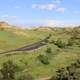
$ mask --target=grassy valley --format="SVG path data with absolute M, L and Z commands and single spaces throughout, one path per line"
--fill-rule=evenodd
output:
M 16 65 L 19 67 L 15 74 L 15 78 L 14 80 L 45 80 L 49 79 L 48 80 L 52 78 L 52 77 L 57 75 L 57 70 L 69 66 L 77 61 L 80 57 L 80 27 L 70 28 L 57 28 L 43 27 L 31 29 L 21 29 L 13 26 L 6 28 L 5 26 L 3 27 L 0 26 L 0 53 L 4 52 L 5 51 L 14 49 L 22 47 L 26 45 L 29 45 L 41 40 L 42 40 L 48 36 L 51 35 L 49 39 L 47 41 L 45 46 L 43 46 L 40 48 L 35 49 L 31 51 L 22 51 L 18 52 L 18 50 L 15 55 L 13 51 L 12 54 L 3 54 L 5 55 L 0 54 L 0 69 L 4 68 L 3 67 L 3 63 L 7 63 L 7 61 L 11 61 Z M 25 76 L 21 79 L 18 79 L 21 75 L 29 75 L 29 76 L 26 76 L 26 79 L 25 78 Z M 27 77 L 29 78 L 30 79 L 27 79 Z M 51 79 L 53 80 L 55 80 L 56 79 Z M 1 24 L 3 24 L 2 22 Z M 57 78 L 56 80 L 58 80 Z M 60 80 L 62 80 L 61 78 Z M 77 78 L 76 80 L 78 80 Z M 30 78 L 29 77 L 30 76 Z

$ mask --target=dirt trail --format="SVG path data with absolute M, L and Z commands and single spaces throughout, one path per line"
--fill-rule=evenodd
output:
M 0 53 L 1 54 L 9 54 L 10 53 L 11 55 L 11 52 L 22 51 L 29 51 L 40 48 L 41 47 L 45 45 L 46 45 L 47 41 L 50 37 L 50 35 L 48 36 L 44 39 L 34 43 L 29 45 L 23 46 L 23 47 L 12 50 L 7 51 L 3 52 Z

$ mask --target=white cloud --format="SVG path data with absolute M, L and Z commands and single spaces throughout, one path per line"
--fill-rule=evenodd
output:
M 46 8 L 50 10 L 54 9 L 55 7 L 56 9 L 56 5 L 54 4 L 48 4 Z
M 57 8 L 56 11 L 59 12 L 64 13 L 66 9 L 67 8 Z
M 58 20 L 46 20 L 46 25 L 49 26 L 58 26 L 64 23 L 62 22 L 64 21 Z
M 34 22 L 39 23 L 40 23 L 44 25 L 45 26 L 58 26 L 63 25 L 64 22 L 61 20 L 49 19 L 35 19 L 30 22 L 36 23 Z
M 52 4 L 34 4 L 33 3 L 32 8 L 36 8 L 41 9 L 51 10 L 56 8 L 56 5 L 51 3 Z
M 16 16 L 14 16 L 5 15 L 1 16 L 1 18 L 8 19 L 14 19 L 18 17 Z
M 45 26 L 58 27 L 64 27 L 62 26 L 66 27 L 78 25 L 80 25 L 79 22 L 79 21 L 72 20 L 74 21 L 70 20 L 64 20 L 52 19 L 41 19 L 39 20 L 35 20 L 35 22 L 41 23 Z

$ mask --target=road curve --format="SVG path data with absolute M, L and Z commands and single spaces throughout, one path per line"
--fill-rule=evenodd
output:
M 29 51 L 34 50 L 46 45 L 46 44 L 48 40 L 51 36 L 50 35 L 48 36 L 44 39 L 34 43 L 29 45 L 23 46 L 23 47 L 12 50 L 7 51 L 3 52 L 0 53 L 1 54 L 7 54 L 12 52 L 21 51 Z

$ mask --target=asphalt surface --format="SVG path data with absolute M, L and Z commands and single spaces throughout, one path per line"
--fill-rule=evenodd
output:
M 39 41 L 32 44 L 21 47 L 16 49 L 3 52 L 0 53 L 1 54 L 7 54 L 12 52 L 21 51 L 29 51 L 34 50 L 46 45 L 47 42 L 50 37 L 50 35 L 48 36 L 44 39 Z

